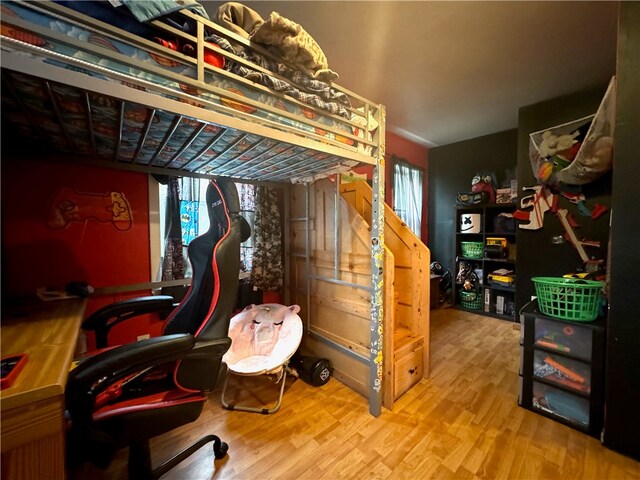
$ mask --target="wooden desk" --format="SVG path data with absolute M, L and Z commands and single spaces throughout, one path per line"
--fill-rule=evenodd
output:
M 2 357 L 27 352 L 30 358 L 12 386 L 0 391 L 2 479 L 65 479 L 64 430 L 64 394 L 68 373 L 76 348 L 77 340 L 86 305 L 86 300 L 77 299 L 43 302 L 36 299 L 26 305 L 2 312 L 1 337 Z

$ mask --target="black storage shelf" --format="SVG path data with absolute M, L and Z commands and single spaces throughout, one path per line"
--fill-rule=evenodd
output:
M 505 286 L 488 283 L 485 285 L 487 286 L 493 290 L 515 293 L 516 289 L 515 290 L 515 286 Z
M 542 314 L 537 308 L 537 302 L 533 302 L 524 308 L 521 317 L 522 326 L 520 343 L 521 352 L 519 405 L 522 407 L 599 438 L 602 429 L 604 413 L 603 393 L 604 389 L 604 346 L 605 336 L 604 319 L 599 319 L 593 322 L 575 322 L 555 318 Z M 572 368 L 573 372 L 583 375 L 588 372 L 583 381 L 588 385 L 590 391 L 584 391 L 567 384 L 565 377 L 559 377 L 563 383 L 534 374 L 534 367 L 536 352 L 546 355 L 552 355 L 556 361 L 563 359 L 568 360 L 561 369 Z M 555 347 L 539 345 L 536 342 L 540 337 Z M 555 339 L 551 343 L 548 338 Z
M 484 257 L 482 260 L 486 262 L 504 263 L 509 264 L 514 264 L 515 266 L 515 259 L 503 258 L 505 259 L 499 258 L 490 258 Z
M 455 254 L 454 279 L 457 275 L 460 262 L 471 263 L 474 269 L 481 270 L 482 274 L 482 285 L 477 293 L 483 297 L 483 307 L 478 310 L 467 308 L 461 305 L 461 297 L 462 285 L 455 284 L 455 295 L 454 305 L 461 310 L 467 311 L 504 320 L 516 321 L 515 302 L 515 296 L 516 290 L 515 286 L 489 284 L 488 275 L 497 269 L 504 268 L 515 270 L 515 258 L 473 258 L 462 255 L 461 241 L 481 242 L 485 246 L 487 237 L 501 237 L 506 238 L 510 248 L 515 248 L 516 236 L 515 231 L 495 232 L 495 218 L 501 213 L 511 213 L 517 208 L 517 204 L 486 204 L 488 205 L 457 206 L 455 216 L 456 230 L 454 250 Z M 461 232 L 461 215 L 472 213 L 480 214 L 479 232 Z M 504 311 L 510 312 L 510 314 L 498 313 L 497 308 L 498 297 L 502 297 Z M 489 303 L 485 306 L 485 295 L 486 295 Z
M 487 232 L 486 231 L 485 236 L 490 237 L 498 236 L 509 237 L 515 237 L 516 235 L 516 233 L 514 232 L 510 233 L 500 232 Z

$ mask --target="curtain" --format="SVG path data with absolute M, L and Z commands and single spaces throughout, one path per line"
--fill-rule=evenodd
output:
M 240 213 L 250 225 L 252 234 L 246 241 L 241 244 L 241 249 L 240 253 L 241 259 L 241 268 L 242 272 L 252 272 L 253 255 L 254 221 L 256 206 L 256 187 L 251 184 L 238 183 L 240 184 L 235 184 L 239 187 L 240 209 Z
M 393 181 L 393 203 L 395 212 L 419 238 L 421 233 L 422 196 L 423 188 L 423 173 L 421 169 L 410 165 L 409 163 L 396 157 L 393 157 L 394 170 Z
M 179 188 L 180 221 L 182 232 L 182 241 L 184 246 L 186 246 L 199 235 L 199 211 L 200 189 L 200 179 L 195 178 L 181 177 Z
M 180 208 L 180 198 L 179 179 L 176 177 L 169 177 L 166 179 L 167 189 L 167 201 L 165 217 L 165 231 L 164 235 L 165 251 L 162 264 L 162 280 L 169 280 L 185 278 L 185 264 L 184 260 Z
M 281 221 L 276 190 L 268 187 L 260 186 L 256 188 L 255 204 L 256 204 L 253 230 L 253 263 L 251 271 L 251 283 L 264 291 L 278 291 L 282 286 L 284 273 L 282 259 Z

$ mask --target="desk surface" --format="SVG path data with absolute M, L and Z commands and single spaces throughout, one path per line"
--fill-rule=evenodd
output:
M 36 299 L 21 307 L 8 309 L 2 313 L 1 334 L 1 351 L 3 357 L 21 353 L 28 353 L 29 358 L 24 368 L 10 387 L 0 391 L 1 409 L 3 414 L 8 410 L 51 397 L 63 395 L 69 370 L 76 348 L 76 344 L 87 301 L 83 299 L 73 299 L 44 302 Z

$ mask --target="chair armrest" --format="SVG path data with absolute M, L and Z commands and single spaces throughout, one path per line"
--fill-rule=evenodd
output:
M 173 297 L 165 295 L 153 295 L 120 301 L 102 307 L 86 318 L 82 325 L 82 329 L 96 332 L 96 348 L 105 348 L 108 344 L 108 335 L 111 328 L 116 325 L 130 318 L 149 313 L 169 313 L 175 307 Z
M 168 362 L 179 358 L 192 350 L 195 344 L 195 338 L 190 334 L 176 334 L 147 339 L 133 343 L 119 346 L 106 350 L 88 358 L 71 371 L 69 377 L 69 383 L 90 385 L 94 382 L 104 377 L 114 377 L 126 375 L 134 371 L 158 364 L 159 361 Z
M 195 337 L 190 334 L 173 334 L 139 341 L 134 343 L 120 346 L 104 351 L 81 362 L 69 375 L 65 393 L 67 405 L 71 410 L 80 402 L 89 412 L 95 394 L 114 382 L 133 373 L 139 372 L 151 367 L 181 359 L 197 360 L 199 358 L 221 357 L 229 348 L 232 339 L 227 337 L 210 341 L 196 343 Z
M 101 390 L 113 382 L 126 376 L 158 364 L 173 361 L 184 356 L 192 350 L 195 344 L 195 338 L 190 334 L 177 334 L 148 339 L 110 349 L 100 353 L 85 360 L 70 372 L 65 392 L 67 406 L 71 409 L 79 406 L 78 401 L 90 412 L 95 392 Z

